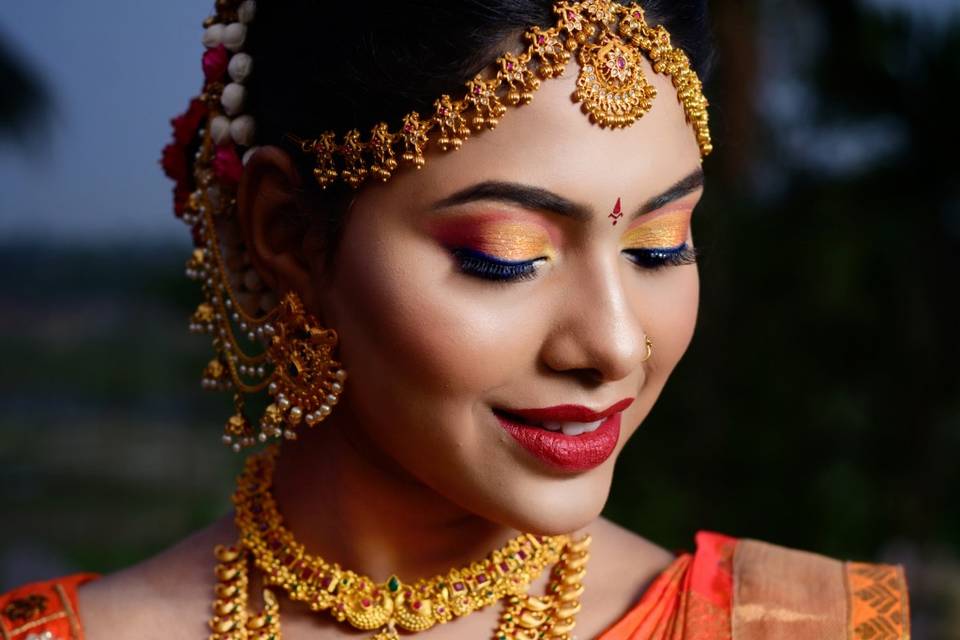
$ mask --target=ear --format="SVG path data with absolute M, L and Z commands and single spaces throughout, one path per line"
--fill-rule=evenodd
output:
M 313 291 L 309 256 L 305 251 L 302 219 L 307 213 L 301 210 L 302 202 L 298 193 L 301 187 L 301 175 L 288 153 L 276 146 L 265 146 L 258 149 L 250 158 L 244 169 L 238 189 L 237 218 L 252 264 L 265 283 L 276 293 L 278 299 L 291 290 L 298 293 L 308 308 L 316 308 Z

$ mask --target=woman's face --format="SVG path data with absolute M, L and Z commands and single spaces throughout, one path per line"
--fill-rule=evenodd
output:
M 495 130 L 473 135 L 458 151 L 430 155 L 423 171 L 409 170 L 359 193 L 347 219 L 332 278 L 324 279 L 320 255 L 313 262 L 314 290 L 306 293 L 316 313 L 340 334 L 339 358 L 350 375 L 338 408 L 342 423 L 383 457 L 466 510 L 517 529 L 551 534 L 576 530 L 598 516 L 606 500 L 617 455 L 647 415 L 692 337 L 698 305 L 698 272 L 690 258 L 690 215 L 701 194 L 699 149 L 669 80 L 646 70 L 659 95 L 652 110 L 629 128 L 612 130 L 593 125 L 572 100 L 577 67 L 571 66 L 562 78 L 545 81 L 529 106 L 509 109 Z M 620 415 L 619 434 L 613 420 L 592 433 L 571 436 L 581 424 L 509 427 L 497 417 L 506 411 L 574 404 L 600 412 L 622 401 L 632 401 Z M 647 361 L 646 336 L 653 341 L 652 357 Z

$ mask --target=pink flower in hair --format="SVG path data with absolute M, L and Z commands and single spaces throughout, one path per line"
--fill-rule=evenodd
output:
M 215 155 L 212 164 L 214 173 L 221 181 L 232 184 L 239 183 L 243 167 L 235 146 L 230 143 L 217 146 Z
M 229 60 L 229 55 L 225 46 L 221 44 L 213 48 L 207 49 L 204 53 L 202 59 L 202 65 L 204 76 L 208 82 L 216 82 L 222 79 L 227 69 Z

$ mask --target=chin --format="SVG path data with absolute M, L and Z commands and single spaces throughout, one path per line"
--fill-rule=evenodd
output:
M 492 497 L 495 502 L 482 511 L 482 516 L 517 530 L 540 535 L 556 535 L 570 533 L 586 527 L 600 515 L 606 503 L 610 488 L 614 460 L 603 466 L 586 473 L 570 477 L 546 476 L 518 479 L 508 494 L 501 493 Z

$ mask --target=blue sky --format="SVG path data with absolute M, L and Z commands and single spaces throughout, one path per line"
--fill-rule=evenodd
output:
M 171 215 L 170 183 L 163 175 L 157 161 L 170 135 L 169 118 L 184 110 L 190 98 L 198 92 L 203 77 L 200 68 L 202 21 L 213 5 L 206 0 L 167 0 L 156 2 L 54 0 L 50 2 L 7 2 L 0 14 L 0 34 L 40 74 L 55 103 L 47 138 L 32 141 L 26 150 L 13 143 L 0 141 L 0 239 L 23 235 L 82 242 L 163 239 L 188 241 L 186 227 Z

